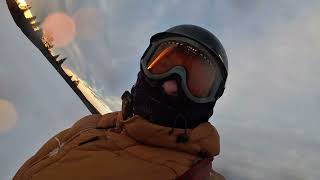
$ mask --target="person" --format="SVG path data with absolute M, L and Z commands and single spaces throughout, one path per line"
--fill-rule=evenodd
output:
M 150 179 L 154 180 L 175 179 L 225 179 L 222 175 L 212 170 L 213 157 L 220 153 L 220 137 L 215 127 L 208 122 L 213 113 L 213 109 L 217 101 L 223 94 L 228 73 L 228 60 L 224 49 L 221 43 L 212 33 L 205 29 L 194 25 L 178 25 L 151 37 L 149 46 L 143 55 L 140 62 L 140 68 L 135 85 L 131 88 L 131 92 L 127 91 L 122 95 L 122 111 L 114 112 L 103 115 L 89 115 L 76 122 L 72 127 L 61 132 L 52 138 L 32 157 L 23 165 L 15 175 L 14 180 L 27 179 L 37 180 L 70 179 Z

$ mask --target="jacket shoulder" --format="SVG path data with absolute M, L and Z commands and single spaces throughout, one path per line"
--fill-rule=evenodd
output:
M 117 118 L 119 114 L 119 112 L 112 112 L 104 115 L 96 114 L 86 116 L 77 121 L 70 129 L 70 131 L 74 131 L 76 132 L 80 131 L 84 129 L 91 128 L 103 128 L 110 122 L 114 122 Z
M 76 134 L 80 133 L 84 130 L 89 129 L 93 129 L 98 128 L 98 125 L 100 121 L 104 121 L 108 119 L 111 119 L 117 116 L 118 112 L 113 112 L 105 115 L 97 115 L 99 114 L 85 116 L 73 124 L 71 127 L 64 130 L 60 132 L 48 140 L 35 154 L 22 165 L 16 174 L 15 178 L 13 179 L 19 179 L 18 176 L 20 174 L 27 169 L 33 164 L 52 152 L 56 148 L 61 145 L 61 143 L 66 141 L 70 138 L 74 136 Z

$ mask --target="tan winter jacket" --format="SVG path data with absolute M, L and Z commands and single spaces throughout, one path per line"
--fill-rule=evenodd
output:
M 144 179 L 157 180 L 176 179 L 189 169 L 196 163 L 201 160 L 198 156 L 199 152 L 204 152 L 209 156 L 219 155 L 220 148 L 218 131 L 209 123 L 204 123 L 193 129 L 188 130 L 189 141 L 186 143 L 176 143 L 176 139 L 179 134 L 184 133 L 184 129 L 174 129 L 153 124 L 137 115 L 124 121 L 121 112 L 114 112 L 104 115 L 92 115 L 84 117 L 72 126 L 72 127 L 61 132 L 52 138 L 32 157 L 23 165 L 15 175 L 14 180 L 24 180 L 28 179 L 37 180 L 92 180 L 121 179 L 140 180 Z M 207 171 L 204 167 L 203 171 Z

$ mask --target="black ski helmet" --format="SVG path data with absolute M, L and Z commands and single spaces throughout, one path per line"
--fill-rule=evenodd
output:
M 178 25 L 168 29 L 166 31 L 158 33 L 152 36 L 150 40 L 150 44 L 149 46 L 144 53 L 141 59 L 145 58 L 144 57 L 148 52 L 153 43 L 155 43 L 165 38 L 172 37 L 185 37 L 190 39 L 199 43 L 206 48 L 219 60 L 219 64 L 221 69 L 224 80 L 219 89 L 216 96 L 218 98 L 223 95 L 225 83 L 227 79 L 228 73 L 228 59 L 224 48 L 222 44 L 216 36 L 209 31 L 201 27 L 194 25 L 188 24 L 184 24 L 182 25 Z
M 156 34 L 151 37 L 149 46 L 144 53 L 140 62 L 140 71 L 135 85 L 132 87 L 131 92 L 133 96 L 133 113 L 141 116 L 153 123 L 168 127 L 183 128 L 193 128 L 202 123 L 207 122 L 212 115 L 216 100 L 223 94 L 224 88 L 228 73 L 228 60 L 224 48 L 218 39 L 210 32 L 200 27 L 193 25 L 178 25 L 167 30 Z M 162 82 L 166 80 L 166 78 L 157 82 L 150 79 L 144 71 L 145 67 L 145 61 L 151 57 L 158 45 L 167 39 L 176 39 L 174 38 L 185 39 L 194 42 L 204 47 L 207 52 L 214 56 L 217 64 L 220 70 L 222 79 L 215 94 L 215 99 L 209 102 L 199 103 L 193 101 L 185 96 L 182 91 L 182 96 L 167 96 L 158 85 Z M 153 83 L 159 84 L 155 86 Z M 178 90 L 182 90 L 182 88 L 178 88 Z M 169 75 L 167 78 L 171 78 Z

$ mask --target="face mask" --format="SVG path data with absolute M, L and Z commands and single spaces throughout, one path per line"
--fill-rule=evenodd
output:
M 181 128 L 193 128 L 200 124 L 200 123 L 207 122 L 213 112 L 213 108 L 215 103 L 195 103 L 189 100 L 183 93 L 180 86 L 178 84 L 178 96 L 170 96 L 165 93 L 160 85 L 167 79 L 160 81 L 152 82 L 140 71 L 133 91 L 133 110 L 134 114 L 140 115 L 149 121 L 156 124 L 168 127 Z

